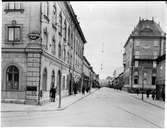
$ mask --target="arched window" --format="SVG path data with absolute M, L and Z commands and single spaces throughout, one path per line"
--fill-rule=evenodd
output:
M 64 62 L 66 59 L 66 49 L 64 47 L 64 52 L 63 50 L 64 56 Z
M 53 69 L 51 77 L 51 86 L 54 87 L 55 85 L 55 73 Z
M 134 74 L 134 84 L 138 84 L 139 77 L 138 72 L 139 71 L 135 71 Z
M 61 46 L 59 42 L 58 51 L 58 57 L 61 58 Z
M 19 71 L 17 67 L 12 65 L 13 66 L 9 66 L 6 71 L 6 79 L 7 89 L 11 89 L 12 91 L 12 89 L 17 90 L 19 89 Z
M 45 68 L 43 72 L 42 87 L 42 90 L 46 91 L 47 89 L 47 69 Z

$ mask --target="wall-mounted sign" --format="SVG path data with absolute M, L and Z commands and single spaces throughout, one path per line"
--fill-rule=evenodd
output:
M 39 39 L 40 35 L 37 33 L 29 33 L 28 36 L 31 40 L 35 40 Z

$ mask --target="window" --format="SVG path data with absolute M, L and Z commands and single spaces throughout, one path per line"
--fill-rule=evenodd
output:
M 45 48 L 48 49 L 48 36 L 47 27 L 44 31 L 44 40 Z
M 68 64 L 69 62 L 69 51 L 67 54 L 67 59 L 68 57 L 67 62 Z
M 42 85 L 42 89 L 45 91 L 47 90 L 47 69 L 45 67 L 43 73 Z
M 140 56 L 139 51 L 135 51 L 135 55 L 139 56 L 139 54 Z
M 138 52 L 140 51 L 135 51 L 135 58 L 139 58 L 140 53 Z
M 60 31 L 59 29 L 59 34 L 62 35 L 62 13 L 60 11 L 59 18 L 59 25 Z
M 51 77 L 51 86 L 54 87 L 55 85 L 55 73 L 53 69 Z
M 136 76 L 134 79 L 134 84 L 138 84 L 138 78 Z
M 58 57 L 61 58 L 61 46 L 59 42 L 58 51 Z
M 64 56 L 64 62 L 66 59 L 66 50 L 65 47 L 63 52 L 64 54 L 63 53 Z
M 155 85 L 156 79 L 156 77 L 154 76 L 152 76 L 152 85 Z
M 62 90 L 65 90 L 65 76 L 63 76 L 63 85 Z
M 136 46 L 139 46 L 139 43 L 141 42 L 137 41 L 136 42 Z
M 9 12 L 20 11 L 21 13 L 25 10 L 23 9 L 22 8 L 22 3 L 18 2 L 9 2 L 11 3 L 6 3 L 6 7 L 4 11 L 7 13 Z
M 52 19 L 53 23 L 55 29 L 56 28 L 57 18 L 57 8 L 55 3 L 53 6 L 53 12 L 52 17 L 53 21 Z
M 19 26 L 8 26 L 8 42 L 20 42 L 21 40 L 21 27 Z
M 68 45 L 70 42 L 70 26 L 68 26 Z
M 53 35 L 52 44 L 52 52 L 55 56 L 56 46 L 55 35 L 54 37 Z
M 6 73 L 6 77 L 7 89 L 12 90 L 18 90 L 19 88 L 19 71 L 17 67 L 12 65 L 13 66 L 9 66 L 7 69 Z
M 159 43 L 156 41 L 154 41 L 153 44 L 153 46 L 159 46 Z
M 73 40 L 73 33 L 71 31 L 71 44 L 70 44 L 72 48 Z
M 157 65 L 155 61 L 153 61 L 153 68 L 156 68 Z
M 64 39 L 65 41 L 67 37 L 66 33 L 67 29 L 67 24 L 65 19 L 64 21 Z
M 138 67 L 139 63 L 138 61 L 135 61 L 135 67 Z

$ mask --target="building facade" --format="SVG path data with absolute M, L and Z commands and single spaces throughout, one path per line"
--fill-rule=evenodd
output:
M 165 34 L 162 30 L 159 24 L 158 24 L 153 20 L 155 19 L 149 20 L 140 18 L 138 23 L 130 35 L 127 41 L 124 46 L 125 50 L 124 54 L 123 55 L 124 75 L 124 87 L 125 87 L 129 89 L 145 89 L 152 90 L 156 88 L 157 68 L 157 63 L 156 59 L 157 59 L 160 53 L 160 44 L 165 41 Z
M 71 2 L 3 2 L 2 17 L 2 73 L 2 77 L 2 101 L 6 101 L 10 100 L 22 102 L 28 102 L 41 103 L 49 100 L 49 91 L 51 86 L 57 87 L 57 91 L 63 95 L 72 94 L 73 90 L 72 91 L 73 82 L 78 80 L 82 78 L 83 68 L 83 63 L 84 45 L 86 42 L 86 40 L 79 24 L 79 23 L 70 3 Z
M 86 90 L 86 88 L 91 88 L 91 68 L 90 64 L 84 55 L 83 60 L 83 78 L 84 76 L 83 81 L 83 86 Z
M 165 64 L 166 58 L 166 39 L 165 37 L 163 42 L 161 42 L 160 47 L 160 54 L 158 58 L 157 59 L 157 72 L 156 87 L 156 99 L 163 99 L 165 102 L 165 76 L 166 66 L 165 68 L 166 62 Z

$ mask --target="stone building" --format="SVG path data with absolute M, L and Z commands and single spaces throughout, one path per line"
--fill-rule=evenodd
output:
M 125 81 L 124 87 L 130 90 L 135 89 L 145 89 L 152 90 L 156 88 L 157 67 L 157 58 L 160 54 L 160 47 L 159 47 L 165 39 L 165 34 L 162 30 L 159 24 L 158 24 L 153 20 L 155 19 L 150 20 L 146 19 L 142 19 L 140 18 L 138 23 L 130 35 L 127 41 L 124 46 L 125 50 L 124 54 L 123 55 L 124 75 L 124 83 Z
M 83 63 L 84 45 L 86 42 L 86 40 L 79 24 L 79 23 L 70 3 L 71 2 L 3 2 L 2 15 L 2 65 L 1 63 L 2 69 L 2 89 L 1 87 L 2 93 L 2 101 L 28 102 L 41 103 L 49 100 L 49 91 L 51 86 L 57 87 L 57 91 L 61 91 L 62 96 L 68 94 L 72 94 L 72 83 L 82 77 L 83 69 Z
M 85 88 L 90 87 L 91 87 L 91 68 L 90 64 L 86 58 L 87 57 L 83 56 L 83 77 L 84 75 L 83 80 L 83 85 Z
M 156 99 L 163 99 L 165 102 L 165 75 L 166 67 L 165 69 L 166 62 L 165 64 L 166 58 L 166 37 L 165 35 L 163 42 L 161 42 L 160 47 L 160 54 L 158 58 L 157 59 L 157 71 L 156 86 Z

